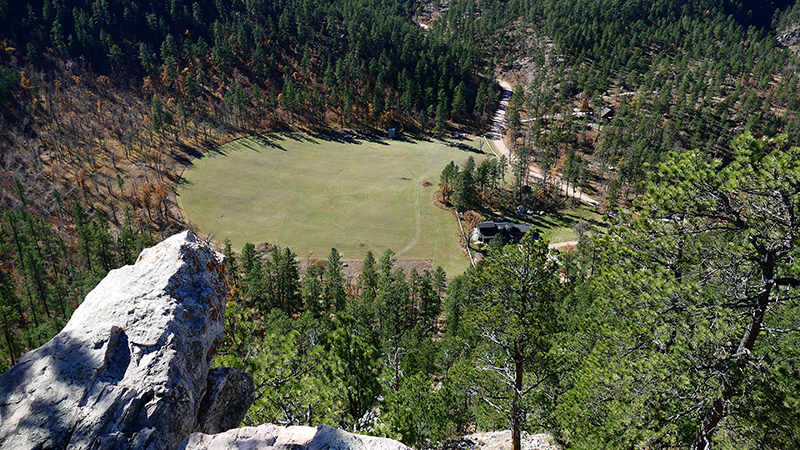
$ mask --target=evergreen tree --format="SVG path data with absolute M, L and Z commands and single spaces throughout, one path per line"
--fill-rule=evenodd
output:
M 465 322 L 472 332 L 482 338 L 473 355 L 474 370 L 472 374 L 480 400 L 506 417 L 512 431 L 512 449 L 521 450 L 521 433 L 527 421 L 537 418 L 542 424 L 550 414 L 545 403 L 526 403 L 526 398 L 533 396 L 546 396 L 552 376 L 563 369 L 551 352 L 559 321 L 557 314 L 559 302 L 564 298 L 565 286 L 560 280 L 558 263 L 549 256 L 548 244 L 544 239 L 534 240 L 526 235 L 521 246 L 506 246 L 501 253 L 489 256 L 482 270 L 473 272 L 472 281 L 476 287 L 476 297 L 468 309 Z
M 318 317 L 328 310 L 323 302 L 322 291 L 323 293 L 323 279 L 324 269 L 318 265 L 312 264 L 307 267 L 305 276 L 303 277 L 301 285 L 303 300 L 306 310 Z
M 374 301 L 377 295 L 378 283 L 379 276 L 377 271 L 375 258 L 371 250 L 368 250 L 365 256 L 364 262 L 360 275 L 359 273 L 358 281 L 360 297 L 363 302 L 370 304 Z
M 456 211 L 465 211 L 474 201 L 474 175 L 475 163 L 474 158 L 470 155 L 465 164 L 464 169 L 459 172 L 455 180 L 453 188 L 453 206 Z
M 6 351 L 0 352 L 0 371 L 5 372 L 9 367 L 14 366 L 21 355 L 21 346 L 16 335 L 15 331 L 19 326 L 23 325 L 23 311 L 21 303 L 14 288 L 10 278 L 3 267 L 0 267 L 0 329 L 2 333 Z
M 336 312 L 343 312 L 347 297 L 344 284 L 344 277 L 342 271 L 342 267 L 341 256 L 337 249 L 332 248 L 329 254 L 325 270 L 325 283 L 322 293 L 323 299 L 326 305 L 331 307 Z
M 446 133 L 447 125 L 448 111 L 447 111 L 445 102 L 439 102 L 439 103 L 436 109 L 435 122 L 435 126 L 434 133 L 438 136 L 442 136 Z
M 457 118 L 466 115 L 467 111 L 467 90 L 466 86 L 462 80 L 458 85 L 455 91 L 452 106 L 452 116 Z
M 575 387 L 562 406 L 562 423 L 570 432 L 570 439 L 589 447 L 623 448 L 634 445 L 706 448 L 725 446 L 781 447 L 797 435 L 797 411 L 784 403 L 799 381 L 796 333 L 770 333 L 797 319 L 797 306 L 793 291 L 799 284 L 794 267 L 798 206 L 798 182 L 800 147 L 786 148 L 784 140 L 766 141 L 744 134 L 733 143 L 736 153 L 729 163 L 704 158 L 697 152 L 671 154 L 648 186 L 648 193 L 636 214 L 599 243 L 605 248 L 601 272 L 593 286 L 595 316 L 599 322 L 592 328 L 591 339 L 597 341 L 581 370 Z
M 344 414 L 336 419 L 340 427 L 356 431 L 363 430 L 372 421 L 381 391 L 381 386 L 379 382 L 380 368 L 380 360 L 378 350 L 363 339 L 356 331 L 356 320 L 351 316 L 337 315 L 336 322 L 337 327 L 331 335 L 331 352 L 334 358 L 329 371 L 329 378 L 339 386 L 343 403 Z
M 139 46 L 139 58 L 140 64 L 142 68 L 147 75 L 152 74 L 153 70 L 153 65 L 151 57 L 146 43 L 141 42 Z
M 295 254 L 288 248 L 283 249 L 278 246 L 274 246 L 268 259 L 264 262 L 263 271 L 264 292 L 266 304 L 273 308 L 279 309 L 290 316 L 301 309 L 302 303 L 299 278 L 299 269 Z
M 442 305 L 441 298 L 435 287 L 435 283 L 432 275 L 426 270 L 422 276 L 420 281 L 419 296 L 419 319 L 424 331 L 428 333 L 437 331 L 436 321 L 440 314 Z

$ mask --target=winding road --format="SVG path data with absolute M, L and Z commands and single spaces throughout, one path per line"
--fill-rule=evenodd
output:
M 512 95 L 512 87 L 508 82 L 498 79 L 498 82 L 504 91 L 499 105 L 493 119 L 491 131 L 486 134 L 486 139 L 490 141 L 492 146 L 501 154 L 506 156 L 509 166 L 511 166 L 511 162 L 514 157 L 511 151 L 507 146 L 503 138 L 504 132 L 507 126 L 506 113 L 510 99 Z M 578 199 L 583 202 L 594 206 L 599 205 L 598 201 L 576 189 Z M 540 169 L 536 166 L 530 164 L 528 175 L 536 178 L 543 179 L 544 177 Z M 568 187 L 560 178 L 558 182 L 560 190 L 568 194 Z

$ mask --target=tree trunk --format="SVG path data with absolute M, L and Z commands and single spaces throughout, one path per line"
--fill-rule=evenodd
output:
M 521 450 L 521 431 L 522 413 L 521 396 L 523 385 L 523 367 L 524 360 L 522 348 L 522 344 L 516 344 L 514 351 L 514 361 L 515 371 L 514 388 L 512 404 L 512 450 Z
M 750 321 L 737 348 L 735 365 L 739 367 L 744 366 L 751 353 L 758 335 L 761 329 L 770 298 L 771 292 L 775 285 L 774 279 L 774 262 L 769 262 L 774 259 L 773 255 L 763 257 L 763 262 L 761 266 L 763 291 L 759 295 L 757 302 L 752 311 Z M 739 381 L 739 377 L 734 374 L 729 381 L 725 383 L 724 391 L 713 403 L 711 407 L 706 411 L 691 447 L 692 450 L 710 450 L 713 446 L 713 434 L 717 426 L 725 415 L 725 407 L 734 395 L 734 387 Z

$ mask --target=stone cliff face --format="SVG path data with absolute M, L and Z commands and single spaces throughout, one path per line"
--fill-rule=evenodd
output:
M 209 366 L 223 339 L 225 296 L 223 281 L 223 256 L 197 240 L 191 232 L 184 232 L 142 252 L 136 264 L 112 271 L 86 298 L 62 331 L 45 345 L 25 355 L 18 364 L 0 377 L 0 448 L 5 449 L 175 449 L 194 431 L 216 432 L 238 425 L 252 401 L 252 376 L 232 370 L 209 372 Z

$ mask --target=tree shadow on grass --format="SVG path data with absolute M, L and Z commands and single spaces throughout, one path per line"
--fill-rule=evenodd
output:
M 194 183 L 188 180 L 184 177 L 182 175 L 176 179 L 175 182 L 176 182 L 178 187 L 188 187 L 193 185 Z M 180 194 L 177 190 L 175 195 L 180 196 Z
M 309 132 L 305 134 L 310 138 L 318 139 L 322 141 L 353 145 L 361 145 L 363 141 L 368 141 L 372 143 L 378 143 L 384 145 L 388 145 L 381 138 L 377 137 L 371 133 L 367 134 L 363 133 L 356 134 L 332 132 Z
M 256 135 L 250 137 L 260 145 L 264 147 L 268 147 L 278 149 L 284 151 L 288 151 L 278 143 L 276 137 L 280 134 L 274 133 L 264 133 Z M 242 144 L 245 146 L 253 150 L 260 151 L 256 148 L 247 144 Z
M 390 145 L 384 138 L 376 136 L 373 136 L 366 138 L 366 140 L 373 144 L 376 144 L 384 146 L 388 146 Z
M 483 154 L 483 152 L 476 148 L 465 143 L 461 142 L 454 142 L 449 140 L 447 141 L 442 141 L 445 145 L 452 148 L 456 148 L 462 151 L 478 154 Z
M 214 155 L 227 156 L 227 151 L 223 149 L 224 145 L 220 145 L 213 141 L 209 140 L 203 140 L 200 145 L 204 150 L 200 156 L 196 159 L 199 159 L 213 154 Z
M 264 144 L 256 140 L 257 143 L 255 144 L 249 139 L 244 139 L 237 142 L 238 146 L 245 149 L 261 154 L 263 147 L 268 146 L 274 148 L 276 147 Z M 280 150 L 286 151 L 285 149 L 278 147 Z

